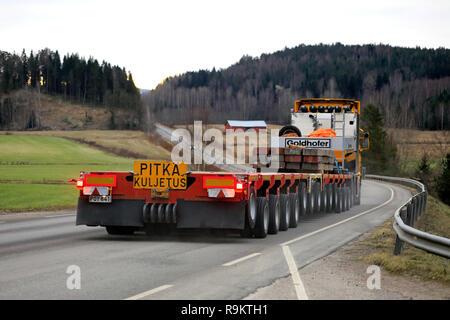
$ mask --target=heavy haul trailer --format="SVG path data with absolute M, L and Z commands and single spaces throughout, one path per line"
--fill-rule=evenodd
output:
M 304 99 L 296 101 L 291 116 L 291 125 L 282 128 L 274 146 L 268 150 L 276 151 L 277 160 L 283 158 L 284 163 L 273 172 L 264 172 L 260 166 L 257 173 L 186 172 L 181 188 L 169 188 L 162 190 L 146 189 L 136 185 L 138 170 L 131 172 L 82 172 L 76 183 L 80 191 L 76 225 L 104 226 L 109 234 L 131 234 L 137 231 L 150 232 L 164 230 L 169 226 L 181 229 L 223 229 L 240 231 L 242 236 L 263 238 L 267 235 L 297 227 L 300 215 L 307 215 L 322 212 L 343 212 L 360 202 L 361 159 L 360 152 L 368 147 L 368 134 L 361 130 L 359 123 L 360 106 L 358 101 L 346 99 Z M 310 133 L 325 128 L 332 129 L 336 137 L 309 137 Z M 328 150 L 334 159 L 334 165 L 320 163 L 321 154 Z M 274 159 L 272 153 L 268 159 Z
M 147 189 L 134 189 L 133 184 L 133 172 L 83 172 L 77 183 L 80 193 L 76 221 L 77 225 L 104 226 L 109 234 L 131 234 L 137 231 L 152 232 L 156 229 L 171 226 L 182 229 L 195 228 L 239 230 L 242 236 L 254 236 L 261 239 L 267 235 L 297 227 L 300 215 L 322 212 L 341 212 L 349 209 L 353 204 L 352 191 L 352 175 L 339 174 L 261 173 L 188 172 L 186 190 L 170 190 L 166 192 L 151 191 Z

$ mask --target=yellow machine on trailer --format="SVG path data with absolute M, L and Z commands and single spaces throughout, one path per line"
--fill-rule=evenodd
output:
M 278 143 L 280 148 L 285 148 L 293 145 L 302 146 L 306 149 L 319 149 L 332 150 L 334 157 L 334 165 L 333 170 L 327 170 L 327 172 L 334 173 L 353 173 L 355 177 L 354 185 L 356 186 L 354 192 L 356 205 L 360 203 L 360 184 L 362 164 L 361 161 L 361 152 L 369 148 L 369 134 L 360 127 L 360 102 L 352 99 L 321 99 L 302 99 L 295 101 L 294 107 L 291 111 L 291 124 L 284 127 L 280 130 Z

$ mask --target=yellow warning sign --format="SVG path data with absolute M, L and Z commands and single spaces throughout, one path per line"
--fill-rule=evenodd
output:
M 157 190 L 178 189 L 186 190 L 187 180 L 186 174 L 187 172 L 187 167 L 185 163 L 177 163 L 166 161 L 135 161 L 134 168 L 133 187 L 137 189 L 153 189 Z

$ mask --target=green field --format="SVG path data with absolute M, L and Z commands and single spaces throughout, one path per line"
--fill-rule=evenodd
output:
M 40 209 L 43 210 L 49 210 L 76 207 L 78 196 L 78 190 L 73 185 L 41 184 L 22 184 L 0 183 L 0 211 L 27 211 Z
M 13 134 L 15 135 L 0 135 L 0 147 L 1 153 L 0 158 L 0 162 L 28 162 L 32 164 L 72 164 L 85 163 L 89 164 L 118 163 L 127 163 L 127 159 L 114 156 L 93 148 L 58 137 L 44 136 L 30 136 Z
M 117 156 L 67 139 L 52 136 L 14 135 L 0 135 L 0 211 L 40 210 L 72 207 L 76 205 L 78 194 L 78 190 L 72 185 L 68 183 L 68 179 L 79 177 L 80 171 L 108 171 L 117 170 L 128 171 L 133 169 L 134 159 Z
M 56 137 L 68 139 L 79 143 L 88 144 L 95 144 L 95 147 L 105 151 L 111 154 L 122 156 L 126 156 L 131 153 L 142 155 L 146 159 L 171 160 L 170 152 L 161 146 L 156 144 L 159 141 L 152 141 L 147 134 L 141 131 L 119 130 L 94 130 L 72 131 L 63 131 L 54 130 L 50 131 L 20 131 L 10 132 L 0 131 L 0 135 L 30 136 L 37 137 L 43 136 L 46 137 Z

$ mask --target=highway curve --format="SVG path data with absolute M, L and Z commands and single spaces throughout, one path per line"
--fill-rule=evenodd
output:
M 75 226 L 75 211 L 68 211 L 66 216 L 44 217 L 23 220 L 7 220 L 0 215 L 0 299 L 236 299 L 241 299 L 260 288 L 290 273 L 281 245 L 288 245 L 296 264 L 300 268 L 329 253 L 393 216 L 394 211 L 409 198 L 410 192 L 400 187 L 364 180 L 361 205 L 341 214 L 322 214 L 303 217 L 298 228 L 272 235 L 264 239 L 246 239 L 234 234 L 214 234 L 203 231 L 181 231 L 165 236 L 139 234 L 132 236 L 110 236 L 100 227 Z M 78 265 L 81 271 L 81 289 L 67 290 L 66 281 L 69 276 L 66 272 L 69 265 Z

